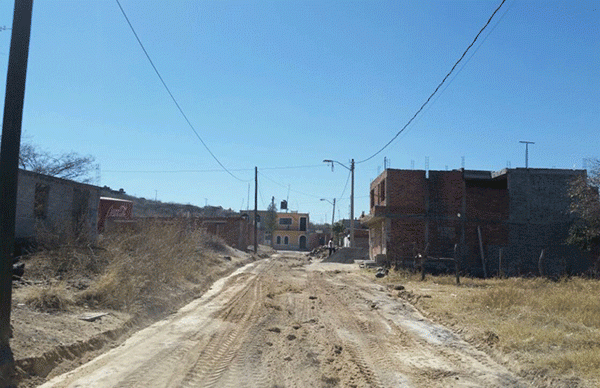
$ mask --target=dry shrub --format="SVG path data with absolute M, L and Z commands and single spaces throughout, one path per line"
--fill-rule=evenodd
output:
M 79 246 L 88 244 L 93 241 L 93 232 L 90 223 L 83 219 L 78 222 L 74 225 L 69 223 L 52 222 L 47 220 L 37 220 L 34 227 L 35 235 L 35 242 L 39 249 L 44 250 L 55 250 L 65 246 Z
M 73 301 L 64 283 L 60 283 L 48 286 L 33 286 L 28 289 L 24 299 L 25 303 L 29 306 L 37 310 L 44 312 L 66 311 L 73 303 Z
M 40 279 L 45 280 L 57 278 L 63 280 L 86 277 L 93 277 L 103 271 L 107 264 L 107 260 L 100 253 L 96 247 L 86 246 L 67 246 L 60 246 L 54 249 L 42 249 L 32 254 L 27 255 L 23 259 L 26 263 L 26 276 L 30 279 Z
M 227 246 L 224 240 L 218 236 L 208 233 L 202 232 L 197 234 L 198 242 L 199 246 L 216 252 L 223 252 L 227 250 Z
M 106 270 L 94 285 L 80 295 L 80 301 L 95 305 L 133 312 L 149 309 L 152 304 L 158 303 L 185 282 L 197 282 L 204 277 L 203 269 L 220 262 L 206 247 L 225 249 L 225 244 L 219 239 L 208 236 L 200 230 L 194 230 L 183 220 L 154 221 L 150 220 L 137 225 L 135 229 L 125 230 L 104 236 L 102 243 L 110 260 Z

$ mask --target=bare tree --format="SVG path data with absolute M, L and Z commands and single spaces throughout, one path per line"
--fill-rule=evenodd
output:
M 591 167 L 587 176 L 582 176 L 578 177 L 572 182 L 569 190 L 569 194 L 571 199 L 570 213 L 576 215 L 577 218 L 571 228 L 568 239 L 568 243 L 575 245 L 585 250 L 595 250 L 600 248 L 600 200 L 599 196 L 600 180 L 600 159 L 595 159 L 590 161 Z
M 19 165 L 20 168 L 38 173 L 66 179 L 75 180 L 84 183 L 90 183 L 93 179 L 90 175 L 95 167 L 94 163 L 95 159 L 91 156 L 82 156 L 74 152 L 66 153 L 59 155 L 54 155 L 40 149 L 29 143 L 23 143 L 20 150 Z

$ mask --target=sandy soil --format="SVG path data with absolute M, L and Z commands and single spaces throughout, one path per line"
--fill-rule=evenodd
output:
M 327 263 L 310 263 L 306 256 L 298 253 L 281 253 L 270 258 L 251 263 L 213 284 L 209 291 L 171 316 L 133 335 L 125 342 L 77 369 L 52 379 L 41 387 L 335 387 L 515 387 L 528 386 L 484 353 L 476 349 L 445 328 L 426 319 L 409 303 L 392 295 L 390 290 L 374 283 L 358 270 L 358 265 Z
M 96 310 L 71 304 L 66 311 L 39 312 L 24 303 L 26 294 L 38 284 L 47 284 L 38 280 L 27 280 L 13 283 L 13 303 L 11 315 L 13 334 L 11 345 L 15 361 L 20 388 L 36 387 L 53 377 L 73 369 L 91 360 L 123 342 L 130 335 L 175 311 L 206 291 L 215 280 L 227 275 L 246 263 L 254 261 L 253 255 L 230 248 L 224 254 L 228 258 L 221 260 L 217 260 L 204 271 L 202 283 L 181 284 L 180 287 L 164 290 L 155 302 L 162 303 L 165 310 L 155 313 L 146 313 L 134 315 L 112 310 Z M 70 282 L 69 294 L 78 289 L 71 287 L 84 281 L 89 284 L 89 279 L 77 276 L 75 281 Z M 262 257 L 268 256 L 263 252 Z

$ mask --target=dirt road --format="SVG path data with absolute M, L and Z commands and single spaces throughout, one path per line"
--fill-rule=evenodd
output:
M 139 332 L 118 347 L 73 371 L 49 381 L 41 387 L 333 387 L 517 387 L 527 386 L 504 368 L 448 330 L 427 320 L 405 301 L 391 295 L 390 291 L 372 282 L 351 265 L 328 263 L 309 263 L 305 256 L 298 253 L 284 253 L 244 266 L 230 276 L 215 283 L 209 292 L 170 317 Z

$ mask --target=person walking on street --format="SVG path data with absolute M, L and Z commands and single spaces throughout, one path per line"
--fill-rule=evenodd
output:
M 334 244 L 332 239 L 330 239 L 328 243 L 329 256 L 331 256 L 331 255 L 335 250 Z

